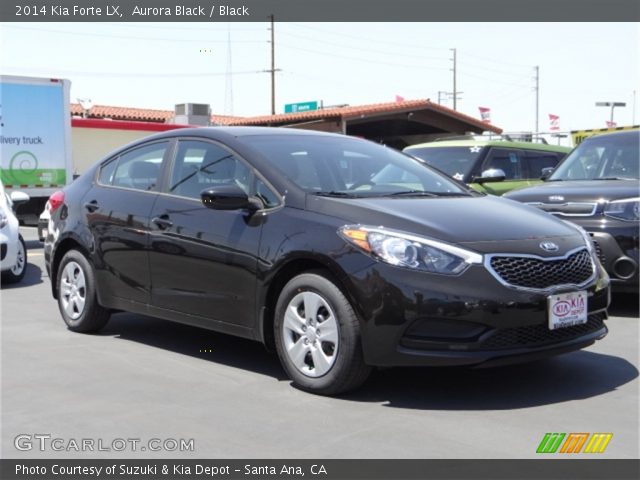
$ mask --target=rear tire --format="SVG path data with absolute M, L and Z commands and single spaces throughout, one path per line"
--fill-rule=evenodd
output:
M 336 395 L 359 387 L 369 376 L 371 368 L 364 363 L 361 341 L 359 321 L 350 303 L 337 286 L 321 273 L 310 272 L 296 276 L 287 283 L 280 294 L 275 311 L 274 328 L 277 352 L 283 366 L 295 385 L 308 392 L 325 395 Z
M 64 256 L 59 266 L 57 278 L 58 304 L 64 321 L 70 330 L 85 333 L 98 331 L 107 323 L 110 317 L 110 312 L 99 304 L 97 300 L 95 277 L 92 266 L 83 254 L 76 250 L 69 250 Z
M 4 283 L 11 284 L 20 282 L 25 276 L 27 268 L 27 252 L 26 245 L 22 236 L 23 235 L 19 235 L 18 240 L 16 262 L 10 269 L 2 273 L 2 279 Z

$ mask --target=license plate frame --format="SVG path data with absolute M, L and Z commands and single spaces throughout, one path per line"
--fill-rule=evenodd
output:
M 588 317 L 588 296 L 587 291 L 581 290 L 552 295 L 547 296 L 547 304 L 548 326 L 549 330 L 555 330 L 583 324 L 587 323 Z

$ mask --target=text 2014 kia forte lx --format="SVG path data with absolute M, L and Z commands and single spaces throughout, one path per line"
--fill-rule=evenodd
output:
M 52 219 L 45 245 L 46 264 L 62 316 L 71 331 L 89 332 L 103 328 L 113 310 L 136 312 L 258 340 L 276 349 L 285 370 L 297 386 L 316 393 L 335 394 L 355 388 L 366 379 L 371 367 L 409 365 L 488 365 L 528 360 L 584 348 L 607 333 L 604 321 L 609 300 L 609 279 L 595 258 L 593 247 L 586 232 L 532 207 L 475 192 L 399 152 L 360 139 L 308 131 L 260 128 L 204 128 L 178 130 L 149 137 L 113 153 L 49 200 Z

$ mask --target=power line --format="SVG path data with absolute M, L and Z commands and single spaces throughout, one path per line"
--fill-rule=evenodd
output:
M 87 37 L 99 37 L 112 39 L 128 39 L 150 41 L 158 41 L 186 43 L 198 43 L 202 44 L 207 43 L 226 43 L 227 40 L 195 39 L 156 37 L 146 37 L 122 35 L 117 35 L 93 32 L 80 32 L 51 29 L 47 29 L 27 27 L 3 24 L 3 28 L 12 28 L 22 30 L 70 35 L 77 35 Z M 251 40 L 239 40 L 235 43 L 242 43 L 261 44 L 265 41 Z
M 293 34 L 286 32 L 280 32 L 281 35 L 302 39 L 312 42 L 339 47 L 343 49 L 348 49 L 371 53 L 377 55 L 387 55 L 397 57 L 401 57 L 412 58 L 420 60 L 446 60 L 446 57 L 430 57 L 414 54 L 406 54 L 398 52 L 386 52 L 376 49 L 357 47 L 329 41 Z
M 337 36 L 355 39 L 364 42 L 368 44 L 373 43 L 381 43 L 385 45 L 390 45 L 423 50 L 427 49 L 434 50 L 446 51 L 447 49 L 443 47 L 433 47 L 418 45 L 415 43 L 404 43 L 385 40 L 381 40 L 374 38 L 358 36 L 321 28 L 313 27 L 297 23 L 289 23 L 286 25 L 291 25 L 306 29 L 327 33 Z
M 212 77 L 230 75 L 242 75 L 264 73 L 262 70 L 252 71 L 224 72 L 191 72 L 171 73 L 161 72 L 151 73 L 147 72 L 131 73 L 96 72 L 71 70 L 56 70 L 54 75 L 65 76 L 69 75 L 106 77 L 115 78 L 173 78 L 196 77 Z M 11 70 L 16 71 L 20 70 L 21 68 L 9 66 L 4 66 L 3 70 L 7 71 Z M 51 69 L 35 69 L 39 71 L 46 72 L 47 76 L 51 74 Z M 34 69 L 29 69 L 30 71 L 34 71 Z
M 380 65 L 401 67 L 405 68 L 422 69 L 447 70 L 447 67 L 435 67 L 411 64 L 411 65 L 403 64 L 379 61 L 365 59 L 358 57 L 339 55 L 332 52 L 326 52 L 310 49 L 292 46 L 287 44 L 279 43 L 279 47 L 284 47 L 292 50 L 303 51 L 309 53 L 314 53 L 320 55 L 329 56 L 333 58 L 339 58 L 363 62 L 363 63 L 367 63 Z

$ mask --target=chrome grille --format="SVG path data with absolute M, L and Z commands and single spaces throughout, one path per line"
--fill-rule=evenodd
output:
M 513 286 L 534 289 L 545 289 L 556 286 L 565 285 L 581 285 L 588 281 L 594 274 L 594 266 L 589 252 L 585 249 L 581 249 L 565 258 L 545 259 L 539 257 L 507 256 L 495 255 L 490 258 L 490 267 L 497 276 L 505 283 Z
M 561 204 L 551 204 L 530 202 L 528 204 L 550 213 L 567 216 L 593 216 L 597 209 L 597 203 L 581 203 L 573 202 Z

